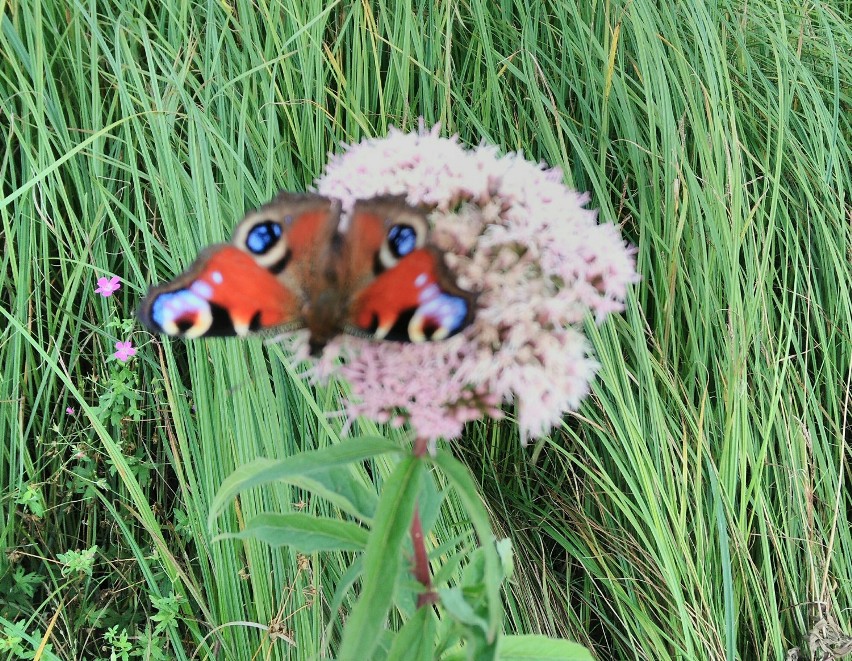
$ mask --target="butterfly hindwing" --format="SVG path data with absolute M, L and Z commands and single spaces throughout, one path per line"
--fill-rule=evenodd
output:
M 272 273 L 258 264 L 249 253 L 227 244 L 220 244 L 205 249 L 187 271 L 171 282 L 152 288 L 141 304 L 138 317 L 152 330 L 189 339 L 204 336 L 244 336 L 251 332 L 289 324 L 298 318 L 298 301 L 293 292 L 279 282 Z
M 370 264 L 374 278 L 355 294 L 351 307 L 349 323 L 351 332 L 380 339 L 416 342 L 443 339 L 457 333 L 471 322 L 475 308 L 475 296 L 459 288 L 444 264 L 441 252 L 428 244 L 428 220 L 421 211 L 406 204 L 403 198 L 386 197 L 355 203 L 348 233 L 352 236 L 350 251 L 352 264 Z
M 382 273 L 355 298 L 351 323 L 357 330 L 379 339 L 416 342 L 444 339 L 459 332 L 471 322 L 474 310 L 474 296 L 445 279 L 445 270 L 440 253 L 428 247 L 410 252 L 393 267 Z

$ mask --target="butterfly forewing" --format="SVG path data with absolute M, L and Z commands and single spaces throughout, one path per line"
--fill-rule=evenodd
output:
M 300 273 L 316 263 L 317 254 L 329 243 L 336 232 L 339 221 L 339 203 L 323 196 L 311 194 L 297 194 L 282 192 L 271 202 L 248 214 L 235 228 L 232 238 L 233 244 L 251 254 L 259 264 L 277 275 L 291 267 Z

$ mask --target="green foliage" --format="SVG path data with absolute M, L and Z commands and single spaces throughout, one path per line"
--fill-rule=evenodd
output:
M 104 633 L 102 650 L 110 653 L 108 657 L 100 656 L 94 661 L 131 661 L 131 659 L 139 658 L 148 661 L 166 661 L 169 657 L 163 647 L 164 642 L 157 633 L 149 628 L 135 636 L 130 636 L 124 627 L 119 631 L 118 624 L 108 628 Z
M 43 516 L 45 510 L 44 501 L 40 490 L 37 485 L 27 484 L 25 488 L 15 499 L 15 503 L 26 507 L 33 516 L 38 517 Z
M 488 525 L 488 516 L 463 465 L 445 453 L 428 460 L 406 455 L 395 467 L 385 481 L 369 529 L 353 522 L 296 514 L 260 513 L 248 522 L 239 534 L 219 534 L 219 538 L 255 538 L 274 546 L 288 545 L 302 552 L 362 551 L 337 589 L 339 593 L 360 584 L 355 605 L 346 620 L 337 659 L 409 659 L 464 658 L 474 660 L 537 657 L 528 654 L 543 654 L 541 658 L 592 659 L 582 647 L 542 637 L 512 637 L 505 644 L 499 630 L 502 619 L 502 602 L 493 599 L 514 568 L 510 540 L 495 541 Z M 472 549 L 461 546 L 451 555 L 434 556 L 436 584 L 440 616 L 428 604 L 411 608 L 418 596 L 433 592 L 433 587 L 405 579 L 411 569 L 400 561 L 409 554 L 406 541 L 417 502 L 433 499 L 434 482 L 423 475 L 424 463 L 433 464 L 450 475 L 450 481 L 465 504 L 483 544 Z M 344 445 L 300 454 L 277 462 L 262 459 L 240 468 L 224 482 L 210 520 L 212 524 L 225 505 L 224 493 L 232 498 L 248 489 L 279 481 L 298 482 L 297 469 L 309 474 L 326 475 L 329 462 L 339 470 L 347 464 L 369 460 L 371 451 L 378 455 L 399 449 L 376 438 L 352 438 Z M 391 605 L 396 604 L 403 622 L 396 631 L 385 628 Z M 330 493 L 329 485 L 317 480 L 318 490 L 323 497 Z M 349 491 L 348 481 L 340 482 L 341 489 Z M 452 580 L 455 585 L 441 585 Z
M 130 641 L 126 630 L 123 628 L 119 634 L 117 625 L 107 629 L 104 638 L 106 643 L 110 648 L 110 652 L 109 661 L 129 661 L 133 646 Z
M 151 616 L 150 620 L 155 623 L 154 634 L 160 634 L 176 625 L 180 614 L 180 604 L 184 600 L 182 596 L 172 593 L 167 596 L 160 597 L 152 596 L 151 599 L 154 610 L 154 614 Z
M 28 598 L 33 598 L 36 588 L 46 579 L 43 575 L 35 573 L 28 573 L 21 567 L 17 567 L 11 576 L 14 582 L 13 590 L 17 590 Z
M 57 558 L 61 563 L 61 572 L 63 576 L 72 576 L 80 574 L 90 577 L 92 576 L 93 566 L 98 549 L 97 544 L 93 547 L 79 551 L 70 550 L 64 553 L 57 554 Z
M 331 518 L 299 513 L 286 514 L 266 513 L 257 515 L 247 523 L 245 529 L 239 533 L 221 535 L 220 538 L 255 538 L 273 546 L 289 545 L 301 553 L 313 553 L 332 550 L 349 551 L 363 550 L 366 545 L 367 536 L 363 529 L 356 524 Z
M 0 652 L 5 652 L 8 659 L 23 659 L 30 660 L 34 659 L 46 661 L 58 661 L 60 657 L 55 654 L 51 643 L 42 644 L 44 637 L 44 631 L 37 629 L 28 631 L 20 625 L 12 623 L 0 617 Z
M 142 419 L 143 413 L 137 406 L 142 399 L 137 382 L 138 374 L 129 366 L 123 363 L 117 362 L 111 365 L 109 377 L 100 392 L 97 406 L 93 408 L 93 413 L 101 419 L 109 422 L 114 426 L 119 426 L 124 422 L 138 422 Z
M 792 646 L 805 647 L 817 612 L 826 607 L 848 634 L 852 592 L 847 399 L 852 361 L 850 276 L 852 6 L 845 0 L 819 4 L 762 0 L 680 3 L 627 0 L 608 2 L 450 2 L 338 3 L 290 1 L 66 3 L 0 2 L 0 449 L 0 644 L 8 658 L 32 658 L 55 615 L 44 658 L 97 658 L 112 626 L 148 658 L 303 658 L 326 643 L 335 654 L 341 644 L 340 616 L 351 613 L 361 587 L 350 550 L 304 556 L 246 539 L 211 542 L 205 525 L 215 494 L 228 475 L 262 455 L 273 461 L 339 445 L 336 389 L 312 390 L 277 347 L 216 341 L 187 345 L 162 342 L 126 325 L 147 285 L 180 272 L 202 246 L 225 237 L 245 209 L 269 199 L 278 188 L 305 190 L 340 143 L 436 120 L 466 143 L 490 142 L 557 166 L 635 243 L 642 278 L 623 318 L 587 328 L 602 366 L 591 397 L 559 433 L 529 449 L 520 448 L 511 422 L 475 426 L 452 450 L 472 468 L 489 514 L 473 520 L 458 482 L 438 483 L 431 523 L 436 585 L 458 589 L 490 631 L 496 599 L 506 633 L 576 639 L 600 658 L 784 660 Z M 388 455 L 245 490 L 221 512 L 220 529 L 237 532 L 262 512 L 310 514 L 371 527 L 379 514 L 378 490 L 398 464 Z M 515 572 L 501 595 L 490 581 L 479 593 L 459 586 L 477 544 L 465 533 L 473 522 L 485 554 L 484 526 L 513 541 Z M 407 638 L 377 643 L 387 654 L 444 632 L 446 658 L 466 658 L 450 639 L 454 618 L 417 616 L 403 599 L 389 610 L 390 628 Z M 91 572 L 63 575 L 57 553 L 98 546 Z M 116 274 L 124 286 L 107 300 L 93 293 L 97 277 Z M 140 352 L 126 364 L 111 358 L 116 341 L 130 338 Z M 500 636 L 500 655 L 537 643 Z M 492 576 L 504 566 L 497 551 L 483 566 Z M 408 573 L 402 565 L 393 587 L 401 596 Z M 356 432 L 380 434 L 365 423 Z
M 0 637 L 0 651 L 7 652 L 14 654 L 16 658 L 23 658 L 26 652 L 21 645 L 23 638 L 19 636 L 7 631 L 3 637 Z

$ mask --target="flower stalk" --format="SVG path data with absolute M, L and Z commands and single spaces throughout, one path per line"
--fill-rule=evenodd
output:
M 413 573 L 417 581 L 425 588 L 417 597 L 417 608 L 438 602 L 438 594 L 432 589 L 431 578 L 431 573 L 419 511 L 419 507 L 415 506 L 410 530 L 414 553 L 414 562 Z
M 424 586 L 424 591 L 417 596 L 417 607 L 419 608 L 425 605 L 436 603 L 438 598 L 437 593 L 432 589 L 431 578 L 431 573 L 419 511 L 419 505 L 415 505 L 414 511 L 410 528 L 410 532 L 414 553 L 414 565 L 412 572 L 416 580 Z M 424 457 L 428 450 L 428 438 L 424 436 L 417 436 L 412 450 L 415 457 L 420 458 Z

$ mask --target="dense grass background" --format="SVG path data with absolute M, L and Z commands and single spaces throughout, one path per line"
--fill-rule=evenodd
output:
M 349 559 L 336 556 L 301 558 L 251 542 L 211 543 L 203 523 L 215 488 L 233 468 L 259 455 L 278 457 L 339 441 L 334 390 L 307 390 L 279 350 L 250 342 L 161 343 L 129 322 L 146 284 L 175 275 L 207 243 L 224 238 L 244 211 L 283 189 L 308 188 L 336 145 L 426 120 L 474 145 L 484 140 L 563 167 L 568 183 L 591 192 L 603 219 L 618 222 L 637 247 L 642 278 L 624 316 L 589 328 L 603 366 L 592 397 L 553 437 L 532 448 L 521 449 L 511 423 L 474 425 L 456 448 L 478 476 L 497 529 L 515 540 L 517 573 L 507 597 L 507 630 L 569 636 L 587 645 L 602 659 L 784 659 L 787 649 L 805 644 L 820 604 L 848 632 L 852 583 L 847 406 L 852 369 L 850 267 L 852 3 L 769 1 L 659 3 L 642 0 L 583 2 L 321 2 L 317 0 L 102 3 L 0 0 L 0 364 L 0 651 L 12 659 L 48 640 L 44 658 L 81 659 L 129 648 L 149 658 L 302 659 L 338 637 L 329 601 Z M 284 487 L 244 494 L 227 527 L 262 509 L 326 511 Z M 466 516 L 453 501 L 436 526 L 433 544 L 454 537 Z M 89 573 L 68 570 L 57 554 L 98 545 Z M 116 273 L 125 284 L 110 300 L 93 294 L 96 277 Z M 110 358 L 114 342 L 132 337 L 140 352 L 126 367 Z

